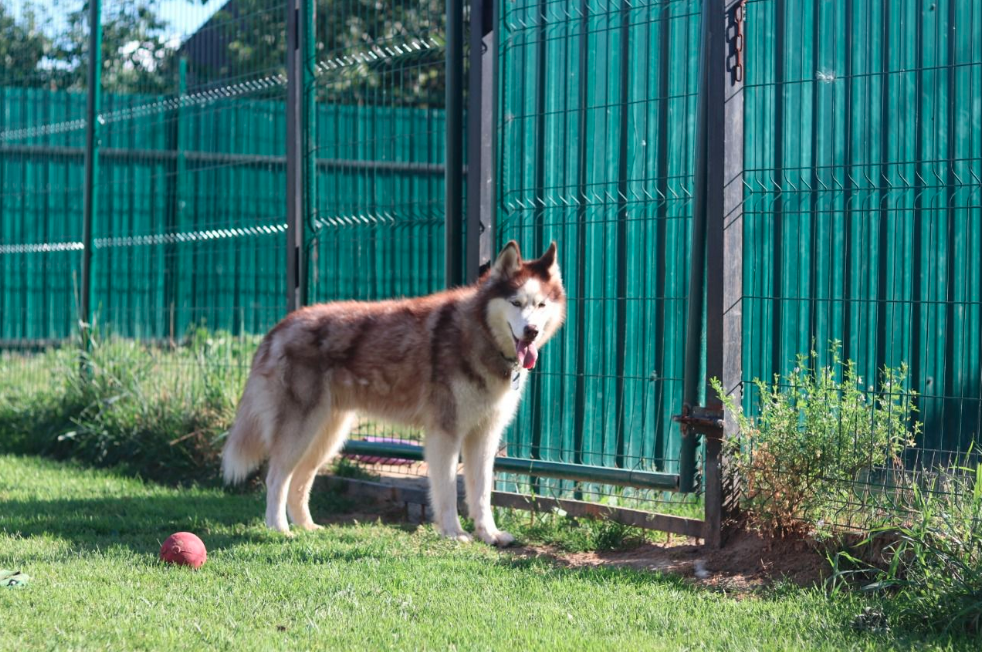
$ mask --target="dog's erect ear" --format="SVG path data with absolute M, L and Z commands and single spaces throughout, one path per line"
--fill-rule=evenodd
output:
M 537 262 L 551 273 L 557 272 L 558 268 L 556 263 L 557 251 L 557 245 L 553 240 L 546 252 L 541 256 Z
M 540 258 L 526 264 L 534 269 L 540 274 L 556 280 L 560 279 L 560 273 L 557 261 L 557 246 L 554 240 L 545 253 Z
M 507 243 L 498 256 L 493 268 L 493 273 L 504 278 L 513 276 L 521 267 L 522 262 L 519 247 L 516 241 L 512 240 Z

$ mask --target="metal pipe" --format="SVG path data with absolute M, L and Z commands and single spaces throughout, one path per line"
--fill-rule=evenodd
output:
M 495 117 L 497 42 L 495 12 L 497 3 L 493 0 L 470 0 L 470 29 L 468 117 L 468 169 L 475 172 L 467 176 L 468 202 L 467 207 L 466 282 L 473 284 L 490 265 L 494 255 L 495 239 L 494 227 L 495 209 Z
M 463 284 L 460 225 L 462 217 L 462 189 L 461 170 L 463 166 L 462 142 L 463 128 L 462 101 L 463 45 L 462 35 L 463 23 L 462 0 L 448 0 L 446 4 L 446 79 L 445 94 L 446 116 L 445 227 L 445 276 L 447 288 Z
M 291 312 L 303 306 L 302 278 L 303 272 L 304 198 L 306 170 L 303 162 L 304 138 L 305 129 L 304 120 L 305 115 L 303 95 L 303 60 L 305 29 L 305 13 L 301 8 L 302 0 L 291 0 L 287 4 L 287 104 L 286 110 L 287 150 L 286 162 L 287 204 L 287 270 L 287 311 Z
M 678 491 L 678 476 L 674 474 L 540 460 L 505 457 L 495 457 L 494 471 L 612 485 L 636 487 L 666 491 Z M 345 444 L 344 452 L 348 454 L 419 461 L 423 460 L 424 449 L 422 445 L 351 440 Z
M 706 222 L 707 164 L 707 98 L 709 79 L 709 52 L 711 27 L 716 6 L 716 2 L 707 2 L 703 5 L 700 52 L 700 85 L 697 100 L 695 171 L 690 252 L 690 270 L 683 379 L 683 415 L 687 415 L 699 402 L 700 376 L 700 366 L 702 361 L 704 312 Z M 695 469 L 695 455 L 699 437 L 692 428 L 683 425 L 680 450 L 679 489 L 683 492 L 694 491 Z
M 98 175 L 98 117 L 101 101 L 101 53 L 102 37 L 101 14 L 101 0 L 89 0 L 88 26 L 89 30 L 87 86 L 83 190 L 83 207 L 81 281 L 79 304 L 79 320 L 83 343 L 87 343 L 93 316 L 91 304 L 93 221 L 97 208 L 95 183 Z

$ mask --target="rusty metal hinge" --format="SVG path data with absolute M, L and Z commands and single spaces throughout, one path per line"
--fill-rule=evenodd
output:
M 724 422 L 724 414 L 722 410 L 715 410 L 699 406 L 691 406 L 687 404 L 683 406 L 682 414 L 673 416 L 673 421 L 679 423 L 684 435 L 697 434 L 702 434 L 708 437 L 721 438 L 723 434 Z

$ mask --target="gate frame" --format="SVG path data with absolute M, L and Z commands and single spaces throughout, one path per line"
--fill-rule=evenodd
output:
M 693 220 L 693 265 L 690 280 L 705 273 L 705 381 L 719 378 L 725 392 L 740 405 L 742 390 L 743 199 L 744 144 L 745 0 L 706 0 L 703 14 L 701 79 L 697 147 L 695 201 Z M 698 386 L 698 358 L 689 354 L 696 347 L 687 339 L 685 378 L 688 391 L 684 397 L 683 414 L 691 411 L 697 419 L 683 428 L 683 445 L 694 449 L 697 435 L 706 435 L 706 455 L 704 471 L 705 529 L 704 539 L 708 547 L 718 549 L 724 544 L 724 500 L 722 438 L 736 432 L 737 424 L 733 414 L 724 411 L 722 402 L 708 386 L 704 388 L 706 408 L 696 407 L 697 395 L 690 392 Z M 702 312 L 702 301 L 692 302 L 694 283 L 690 287 L 690 311 Z M 705 268 L 696 258 L 703 245 L 705 254 Z M 696 242 L 697 224 L 703 232 L 704 242 Z M 701 298 L 703 289 L 701 282 L 698 291 Z
M 733 415 L 723 413 L 722 402 L 708 389 L 708 379 L 721 377 L 724 389 L 738 400 L 742 390 L 743 92 L 745 0 L 705 0 L 702 13 L 695 181 L 682 415 L 674 417 L 681 427 L 680 472 L 671 483 L 667 474 L 608 468 L 606 483 L 657 486 L 669 491 L 691 492 L 695 487 L 695 454 L 700 435 L 707 438 L 703 473 L 705 516 L 700 520 L 571 500 L 561 500 L 494 491 L 492 501 L 496 505 L 535 511 L 560 507 L 574 515 L 608 519 L 645 528 L 703 538 L 705 546 L 716 550 L 723 545 L 723 506 L 722 439 L 737 428 Z M 447 0 L 446 230 L 446 280 L 448 287 L 475 280 L 489 267 L 494 254 L 496 222 L 496 121 L 499 0 L 470 0 L 469 110 L 469 143 L 467 174 L 468 202 L 466 216 L 462 215 L 462 136 L 463 0 Z M 579 479 L 590 471 L 573 464 L 499 457 L 494 470 Z M 422 460 L 422 446 L 350 441 L 344 447 L 346 453 Z M 399 488 L 386 487 L 375 493 L 406 502 L 417 501 Z M 303 184 L 288 180 L 293 206 L 303 201 Z M 699 388 L 699 367 L 705 359 L 707 387 Z M 288 65 L 288 75 L 304 75 L 303 66 Z M 297 274 L 299 253 L 288 270 Z M 289 99 L 300 104 L 299 93 L 288 92 Z M 466 244 L 459 231 L 465 218 Z M 293 148 L 294 156 L 304 156 L 303 148 Z M 698 405 L 700 395 L 705 395 L 706 407 Z M 313 0 L 288 0 L 306 5 Z M 289 30 L 293 39 L 301 30 Z

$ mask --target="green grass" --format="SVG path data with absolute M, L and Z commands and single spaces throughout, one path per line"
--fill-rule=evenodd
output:
M 853 618 L 870 603 L 848 595 L 834 602 L 818 591 L 783 588 L 768 595 L 737 600 L 670 576 L 607 568 L 569 569 L 538 560 L 527 560 L 479 544 L 463 545 L 436 538 L 431 529 L 340 521 L 322 531 L 284 539 L 261 526 L 262 493 L 229 494 L 213 489 L 164 487 L 117 474 L 31 457 L 0 456 L 0 567 L 22 570 L 34 579 L 25 590 L 0 589 L 0 649 L 300 649 L 571 650 L 698 649 L 731 650 L 953 649 L 968 646 L 956 642 L 855 631 Z M 155 557 L 163 538 L 180 529 L 197 532 L 209 546 L 209 562 L 198 572 L 162 565 Z M 316 519 L 329 519 L 352 507 L 333 494 L 318 494 L 313 505 Z
M 196 330 L 182 345 L 171 349 L 118 338 L 93 338 L 91 349 L 83 355 L 75 345 L 30 354 L 0 353 L 0 452 L 36 454 L 75 459 L 97 466 L 124 467 L 132 474 L 169 483 L 181 483 L 190 479 L 217 484 L 220 440 L 234 418 L 234 408 L 244 384 L 256 339 Z

